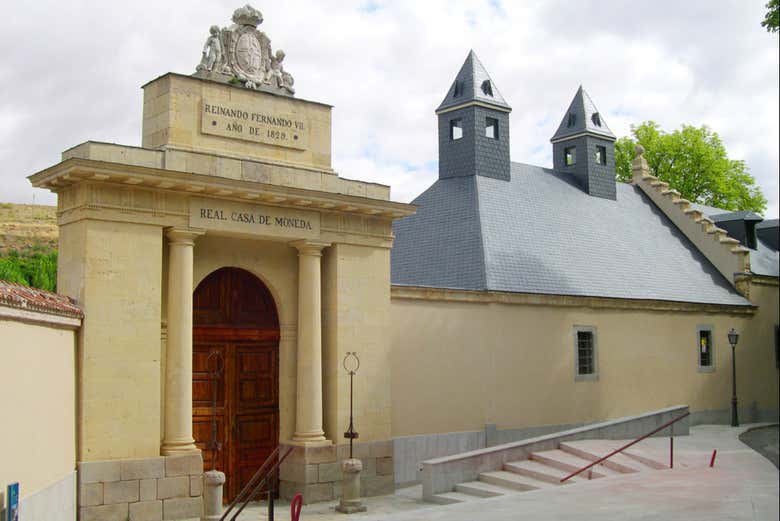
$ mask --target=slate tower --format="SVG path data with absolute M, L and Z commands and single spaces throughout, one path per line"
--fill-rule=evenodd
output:
M 477 175 L 505 180 L 510 180 L 509 125 L 509 114 L 512 110 L 500 93 L 472 49 L 468 55 L 449 91 L 437 110 L 439 131 L 439 179 Z
M 575 176 L 582 189 L 592 196 L 615 200 L 616 194 L 614 144 L 616 137 L 611 131 L 586 91 L 580 86 L 555 134 L 551 139 L 553 146 L 553 166 L 556 171 L 569 173 Z

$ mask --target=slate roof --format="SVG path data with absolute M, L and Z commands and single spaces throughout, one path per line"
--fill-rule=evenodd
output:
M 780 220 L 778 219 L 768 219 L 756 225 L 756 229 L 773 228 L 778 228 L 779 225 L 780 227 Z
M 471 50 L 451 86 L 445 98 L 437 109 L 437 112 L 472 101 L 477 101 L 508 110 L 512 109 L 503 97 L 475 53 Z M 486 93 L 483 89 L 483 84 L 486 80 L 490 82 L 490 93 Z M 456 85 L 458 88 L 456 93 Z
M 393 224 L 396 238 L 392 252 L 391 279 L 393 285 L 564 295 L 570 295 L 737 305 L 750 305 L 651 201 L 634 185 L 617 183 L 617 201 L 589 196 L 578 187 L 571 176 L 536 166 L 512 163 L 510 182 L 480 176 L 440 179 L 414 201 L 418 212 Z
M 584 133 L 589 133 L 615 140 L 616 136 L 612 132 L 607 125 L 601 113 L 598 110 L 587 92 L 580 86 L 573 99 L 551 141 L 554 141 L 571 136 Z
M 759 215 L 750 211 L 737 211 L 735 212 L 728 212 L 710 215 L 708 217 L 716 223 L 742 220 L 749 221 L 761 221 L 764 219 Z

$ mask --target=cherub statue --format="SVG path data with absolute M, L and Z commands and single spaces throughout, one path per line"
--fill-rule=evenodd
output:
M 210 27 L 210 35 L 205 44 L 203 49 L 201 63 L 195 68 L 199 71 L 203 70 L 210 71 L 214 71 L 216 65 L 218 65 L 222 60 L 223 51 L 221 41 L 219 35 L 220 30 L 218 26 L 214 25 Z
M 270 83 L 281 89 L 285 89 L 294 94 L 294 90 L 292 87 L 294 81 L 292 77 L 289 73 L 285 72 L 282 63 L 285 57 L 285 54 L 283 50 L 277 50 L 276 54 L 271 57 L 270 67 L 266 73 L 265 80 L 266 83 Z

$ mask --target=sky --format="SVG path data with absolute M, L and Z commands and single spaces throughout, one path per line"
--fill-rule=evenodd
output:
M 779 67 L 778 34 L 769 34 L 760 26 L 767 0 L 543 1 L 474 0 L 378 1 L 285 0 L 253 3 L 265 16 L 260 28 L 270 37 L 273 48 L 286 51 L 285 69 L 295 77 L 296 97 L 333 104 L 333 167 L 342 177 L 390 184 L 393 200 L 409 202 L 437 179 L 438 165 L 436 108 L 442 100 L 471 48 L 475 51 L 513 111 L 509 119 L 512 161 L 552 166 L 550 139 L 580 84 L 588 91 L 606 122 L 617 136 L 629 135 L 631 125 L 652 119 L 669 131 L 683 124 L 707 125 L 721 136 L 731 158 L 744 160 L 769 201 L 766 217 L 778 217 Z M 247 0 L 155 0 L 113 1 L 37 0 L 33 2 L 16 1 L 6 7 L 6 25 L 0 37 L 5 54 L 0 64 L 0 202 L 55 204 L 56 195 L 31 187 L 26 177 L 58 162 L 62 151 L 87 140 L 141 145 L 142 85 L 166 72 L 193 73 L 211 25 L 228 26 L 233 11 Z

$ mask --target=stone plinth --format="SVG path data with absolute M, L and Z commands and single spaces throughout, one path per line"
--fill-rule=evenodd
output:
M 368 509 L 361 503 L 360 475 L 363 468 L 361 460 L 355 459 L 346 459 L 341 462 L 341 469 L 343 476 L 340 502 L 336 509 L 337 511 L 348 514 L 364 512 Z
M 199 454 L 135 459 L 80 462 L 78 466 L 78 503 L 80 520 L 107 521 L 117 519 L 135 521 L 187 520 L 202 517 L 203 467 L 202 458 Z
M 344 444 L 318 447 L 306 446 L 295 446 L 293 451 L 281 465 L 280 474 L 280 497 L 290 500 L 298 491 L 303 495 L 305 504 L 334 500 L 342 496 L 343 476 L 342 462 L 349 459 L 349 446 Z M 383 440 L 355 444 L 353 448 L 353 458 L 361 461 L 362 470 L 359 474 L 360 489 L 363 497 L 385 495 L 394 493 L 393 456 L 393 440 Z
M 202 521 L 218 521 L 222 514 L 223 486 L 225 482 L 225 473 L 218 471 L 212 470 L 206 472 L 203 477 L 204 491 L 204 509 Z

